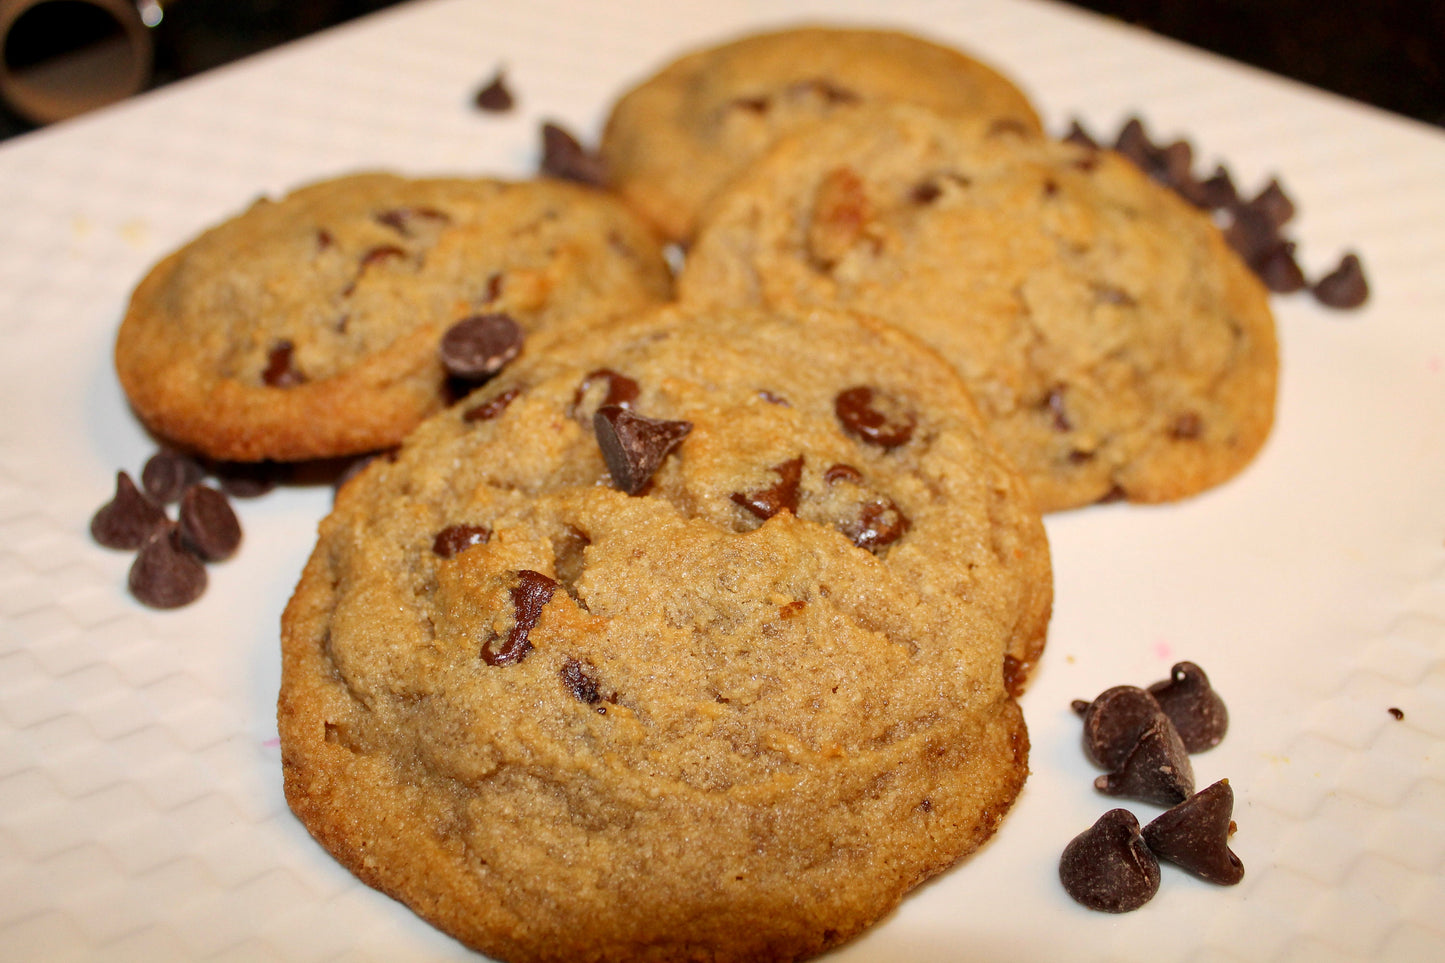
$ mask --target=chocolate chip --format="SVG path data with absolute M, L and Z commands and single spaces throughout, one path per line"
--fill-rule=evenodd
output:
M 199 482 L 204 477 L 205 469 L 198 461 L 180 452 L 170 449 L 162 449 L 147 460 L 141 472 L 141 487 L 149 498 L 162 505 L 177 502 L 188 487 Z
M 1072 119 L 1069 128 L 1061 140 L 1097 151 L 1100 145 L 1088 132 L 1083 126 L 1078 119 Z
M 216 562 L 231 557 L 239 546 L 242 536 L 240 524 L 227 498 L 221 491 L 206 485 L 197 484 L 188 488 L 181 498 L 178 516 L 178 532 L 181 543 L 203 561 Z
M 287 477 L 290 471 L 288 466 L 270 462 L 221 462 L 210 464 L 210 471 L 215 477 L 222 491 L 234 498 L 254 498 L 268 493 Z
M 1154 177 L 1163 167 L 1161 150 L 1151 141 L 1140 118 L 1130 116 L 1120 130 L 1114 146 L 1115 151 L 1127 158 L 1148 175 Z
M 290 388 L 304 383 L 306 379 L 304 375 L 294 364 L 294 344 L 288 340 L 279 340 L 272 345 L 267 357 L 267 365 L 262 374 L 262 381 L 266 386 L 280 388 Z
M 394 245 L 380 245 L 367 250 L 363 255 L 360 262 L 360 266 L 364 270 L 377 264 L 391 260 L 405 257 L 406 253 L 404 249 Z
M 773 466 L 770 470 L 780 476 L 777 483 L 764 489 L 745 493 L 733 492 L 730 500 L 746 509 L 757 517 L 765 520 L 784 510 L 796 515 L 804 459 L 800 456 Z
M 493 376 L 520 354 L 524 341 L 523 330 L 510 316 L 502 313 L 488 313 L 469 317 L 455 323 L 445 333 L 439 347 L 439 358 L 450 376 L 469 380 L 480 380 Z
M 1369 292 L 1367 283 L 1360 260 L 1355 253 L 1346 253 L 1336 268 L 1316 282 L 1312 289 L 1315 298 L 1323 305 L 1334 308 L 1347 309 L 1359 307 L 1367 300 Z
M 570 657 L 563 664 L 559 672 L 564 685 L 578 701 L 592 706 L 601 700 L 599 683 L 590 665 Z
M 1192 753 L 1208 750 L 1221 742 L 1228 728 L 1228 713 L 1224 701 L 1212 687 L 1206 674 L 1198 665 L 1188 661 L 1175 664 L 1171 670 L 1171 678 L 1150 685 L 1148 691 L 1176 728 L 1187 750 Z
M 693 427 L 690 422 L 654 419 L 643 416 L 619 405 L 603 405 L 594 415 L 594 431 L 611 476 L 614 487 L 631 495 L 639 494 L 669 453 L 682 442 Z
M 575 137 L 559 125 L 547 121 L 542 128 L 542 156 L 540 170 L 543 175 L 601 188 L 606 182 L 605 169 L 599 157 L 585 149 Z
M 493 648 L 494 643 L 501 637 L 494 633 L 483 645 L 480 656 L 488 665 L 501 666 L 516 664 L 525 659 L 533 647 L 527 636 L 535 626 L 545 605 L 549 602 L 558 584 L 550 578 L 532 570 L 519 570 L 517 574 L 517 583 L 510 591 L 514 612 L 514 623 L 500 648 Z
M 1157 893 L 1160 882 L 1160 872 L 1157 860 L 1143 840 L 1137 818 L 1126 809 L 1113 809 L 1103 814 L 1093 826 L 1070 841 L 1064 848 L 1059 867 L 1060 880 L 1071 897 L 1092 910 L 1115 913 L 1129 912 L 1144 905 Z
M 1215 171 L 1210 177 L 1197 182 L 1195 194 L 1200 207 L 1216 210 L 1231 207 L 1237 204 L 1239 200 L 1238 192 L 1230 173 L 1223 165 L 1217 165 Z
M 1108 795 L 1127 797 L 1159 805 L 1172 806 L 1188 798 L 1194 792 L 1193 771 L 1184 744 L 1166 715 L 1160 713 L 1141 734 L 1137 742 L 1119 770 L 1099 777 L 1095 780 L 1095 788 Z
M 487 526 L 468 524 L 455 524 L 442 529 L 434 538 L 432 548 L 435 555 L 444 558 L 450 558 L 476 545 L 486 544 L 490 539 L 492 532 Z
M 1197 412 L 1188 411 L 1180 414 L 1174 419 L 1169 428 L 1169 436 L 1175 440 L 1195 440 L 1203 435 L 1203 420 Z
M 587 374 L 574 393 L 570 409 L 570 413 L 574 416 L 580 411 L 588 395 L 596 384 L 605 381 L 607 386 L 606 393 L 598 403 L 599 407 L 610 406 L 630 407 L 640 393 L 639 385 L 635 380 L 611 369 L 595 369 Z
M 1296 246 L 1293 242 L 1282 241 L 1260 257 L 1255 267 L 1256 272 L 1260 279 L 1271 292 L 1283 294 L 1292 293 L 1303 289 L 1307 284 L 1305 277 L 1294 256 Z
M 180 544 L 175 527 L 168 525 L 155 531 L 139 551 L 129 571 L 128 586 L 133 596 L 145 605 L 159 609 L 172 609 L 186 605 L 200 597 L 207 586 L 207 575 L 203 562 Z
M 1075 701 L 1074 707 L 1083 717 L 1083 746 L 1089 759 L 1104 769 L 1119 770 L 1147 727 L 1162 715 L 1162 710 L 1147 691 L 1137 686 L 1122 685 L 1107 689 L 1090 702 Z
M 1234 885 L 1242 880 L 1244 873 L 1242 861 L 1229 849 L 1228 840 L 1233 827 L 1232 814 L 1234 796 L 1227 780 L 1220 780 L 1157 817 L 1142 829 L 1142 838 L 1156 857 L 1172 862 L 1196 876 L 1219 885 Z
M 144 545 L 154 532 L 169 524 L 164 509 L 144 495 L 125 471 L 118 471 L 114 497 L 98 510 L 91 519 L 90 530 L 93 539 L 102 546 L 123 550 L 134 550 Z
M 909 198 L 915 204 L 922 206 L 931 204 L 941 196 L 943 190 L 935 180 L 930 179 L 915 186 L 910 193 Z
M 1263 212 L 1249 206 L 1238 206 L 1233 209 L 1232 218 L 1224 232 L 1225 240 L 1253 270 L 1258 270 L 1259 265 L 1283 242 L 1273 221 Z
M 770 102 L 767 97 L 758 96 L 754 97 L 737 97 L 728 102 L 728 109 L 737 109 L 761 116 L 767 113 L 770 107 Z
M 831 485 L 846 481 L 857 485 L 862 482 L 862 474 L 858 469 L 850 465 L 839 463 L 831 466 L 824 472 L 824 481 Z
M 406 237 L 412 236 L 418 223 L 429 222 L 436 224 L 444 224 L 450 222 L 450 218 L 446 213 L 436 209 L 424 207 L 402 207 L 379 212 L 373 216 L 377 222 L 394 230 Z M 387 247 L 374 249 L 369 256 L 375 256 L 380 252 L 385 252 L 384 256 L 395 256 L 403 253 L 400 248 Z
M 1387 710 L 1392 717 L 1398 721 L 1405 719 L 1405 714 L 1403 710 L 1397 707 L 1389 707 Z
M 855 386 L 840 393 L 835 400 L 835 414 L 845 429 L 856 437 L 885 449 L 891 449 L 905 444 L 912 438 L 916 425 L 916 416 L 909 408 L 890 394 L 865 386 Z
M 904 535 L 911 526 L 911 521 L 892 500 L 883 495 L 874 500 L 866 502 L 862 507 L 858 517 L 843 524 L 840 529 L 857 547 L 874 552 L 894 543 Z
M 1287 195 L 1277 179 L 1272 179 L 1268 185 L 1253 199 L 1249 202 L 1249 206 L 1263 215 L 1278 229 L 1293 218 L 1296 209 L 1294 203 Z
M 512 110 L 515 104 L 515 99 L 507 84 L 504 71 L 499 69 L 492 79 L 478 90 L 474 98 L 474 104 L 478 109 L 492 113 L 502 113 Z
M 513 387 L 488 400 L 465 411 L 462 416 L 464 421 L 471 422 L 491 420 L 499 416 L 521 393 L 521 387 Z

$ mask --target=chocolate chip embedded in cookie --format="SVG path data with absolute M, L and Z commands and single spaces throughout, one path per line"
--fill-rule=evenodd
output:
M 469 945 L 513 963 L 544 960 L 796 960 L 838 945 L 888 912 L 912 888 L 974 850 L 996 830 L 1027 776 L 1028 732 L 1005 679 L 1005 661 L 1031 665 L 1042 647 L 1052 593 L 1047 548 L 1027 487 L 997 450 L 956 374 L 931 352 L 891 327 L 845 315 L 674 308 L 579 333 L 545 335 L 466 401 L 423 422 L 390 460 L 380 459 L 341 489 L 283 619 L 283 672 L 278 717 L 287 801 L 315 837 L 353 871 Z M 882 415 L 887 445 L 837 415 L 838 397 L 863 385 L 872 393 L 856 407 Z
M 638 84 L 615 103 L 599 145 L 609 184 L 672 240 L 687 241 L 708 201 L 781 136 L 811 122 L 878 101 L 904 101 L 940 111 L 1008 121 L 1024 129 L 1038 131 L 1040 121 L 1026 96 L 1003 74 L 960 51 L 921 37 L 887 30 L 805 27 L 741 37 L 683 56 Z
M 669 297 L 671 281 L 656 238 L 621 203 L 599 192 L 552 180 L 411 179 L 385 174 L 362 174 L 311 184 L 275 201 L 264 199 L 164 258 L 138 286 L 118 335 L 114 358 L 121 383 L 135 411 L 157 434 L 211 458 L 238 462 L 302 460 L 386 449 L 448 399 L 446 361 L 467 368 L 465 378 L 487 377 L 517 353 L 521 336 L 654 304 Z
M 1274 324 L 1266 291 L 1208 216 L 1115 152 L 897 103 L 860 105 L 780 141 L 715 199 L 703 217 L 678 283 L 682 300 L 844 308 L 873 315 L 918 336 L 958 367 L 1007 452 L 1027 477 L 1046 512 L 1116 499 L 1153 503 L 1186 497 L 1233 477 L 1259 452 L 1272 426 L 1278 363 Z M 1277 286 L 1294 285 L 1290 250 L 1278 247 L 1277 222 L 1287 212 L 1274 191 L 1245 206 L 1267 231 L 1259 241 Z M 1164 148 L 1156 162 L 1164 168 L 1185 164 L 1184 151 Z M 867 406 L 849 401 L 854 416 Z

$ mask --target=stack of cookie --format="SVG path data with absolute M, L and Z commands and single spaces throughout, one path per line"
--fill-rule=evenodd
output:
M 1265 295 L 1203 217 L 1107 152 L 1048 141 L 1026 96 L 994 69 L 925 39 L 882 31 L 807 28 L 756 36 L 686 56 L 618 100 L 600 146 L 609 190 L 545 179 L 416 181 L 382 174 L 339 178 L 257 206 L 170 256 L 140 285 L 116 346 L 121 381 L 139 416 L 165 440 L 216 459 L 282 461 L 387 452 L 343 485 L 283 619 L 279 719 L 287 800 L 314 836 L 355 874 L 469 945 L 504 960 L 798 960 L 844 942 L 990 837 L 1027 776 L 1028 737 L 1016 699 L 1043 649 L 1053 589 L 1041 512 L 1119 497 L 1150 501 L 1181 497 L 1228 478 L 1258 450 L 1271 421 L 1276 350 Z M 508 333 L 462 347 L 482 360 L 461 391 L 450 362 L 459 323 Z M 664 243 L 687 249 L 674 297 Z

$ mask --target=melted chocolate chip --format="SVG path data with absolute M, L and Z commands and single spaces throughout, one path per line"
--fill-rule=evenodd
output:
M 900 539 L 911 526 L 911 521 L 892 500 L 883 495 L 874 500 L 864 503 L 858 517 L 842 524 L 839 529 L 858 547 L 875 553 Z
M 520 354 L 524 341 L 523 330 L 510 316 L 502 313 L 488 313 L 469 317 L 455 323 L 447 330 L 439 346 L 439 357 L 448 374 L 453 377 L 476 381 L 491 377 Z
M 188 604 L 201 596 L 207 586 L 207 574 L 203 562 L 181 545 L 175 528 L 169 525 L 154 532 L 139 551 L 129 571 L 128 587 L 134 597 L 147 606 L 159 609 L 174 609 Z
M 916 415 L 891 395 L 868 386 L 855 386 L 839 393 L 835 400 L 835 414 L 845 429 L 856 437 L 885 449 L 891 449 L 905 444 L 912 438 L 917 422 Z
M 593 706 L 601 700 L 599 685 L 592 666 L 576 659 L 569 658 L 563 664 L 559 673 L 564 685 L 578 701 Z
M 1360 260 L 1355 253 L 1347 253 L 1336 268 L 1314 284 L 1312 292 L 1318 302 L 1329 307 L 1344 309 L 1357 308 L 1368 299 L 1369 289 Z
M 1201 437 L 1203 433 L 1203 421 L 1198 413 L 1190 411 L 1182 413 L 1176 417 L 1169 427 L 1169 436 L 1176 440 L 1195 440 Z
M 112 499 L 98 510 L 92 518 L 89 528 L 93 539 L 102 546 L 123 550 L 132 550 L 142 547 L 156 531 L 168 525 L 168 520 L 163 508 L 143 495 L 126 472 L 120 470 L 117 474 L 115 494 Z
M 545 605 L 550 601 L 558 583 L 550 578 L 532 570 L 519 570 L 517 574 L 517 583 L 510 591 L 514 609 L 514 623 L 500 648 L 493 647 L 499 637 L 495 633 L 482 645 L 481 656 L 488 665 L 501 666 L 516 664 L 524 660 L 533 648 L 528 636 L 536 624 Z
M 506 81 L 504 70 L 499 70 L 492 79 L 478 90 L 474 98 L 474 104 L 480 110 L 491 113 L 502 113 L 512 110 L 515 104 L 515 99 Z
M 198 461 L 180 452 L 169 449 L 162 449 L 147 460 L 141 472 L 141 486 L 148 497 L 160 504 L 171 504 L 177 502 L 188 487 L 201 481 L 205 474 L 205 469 Z
M 574 393 L 570 409 L 573 417 L 579 412 L 588 394 L 596 383 L 605 381 L 607 385 L 606 393 L 600 401 L 599 406 L 616 406 L 628 408 L 640 393 L 639 385 L 635 380 L 611 369 L 604 368 L 592 371 L 587 374 Z
M 594 415 L 594 431 L 611 476 L 614 487 L 632 496 L 641 492 L 668 454 L 681 443 L 693 427 L 690 422 L 654 419 L 643 416 L 619 405 L 603 405 Z
M 178 516 L 178 531 L 181 544 L 203 561 L 216 562 L 231 557 L 239 547 L 242 536 L 241 527 L 228 499 L 221 491 L 206 485 L 196 484 L 188 488 L 180 500 Z
M 542 126 L 542 157 L 539 169 L 543 175 L 601 188 L 606 182 L 605 169 L 600 158 L 586 149 L 573 135 L 555 123 L 547 122 Z
M 1151 695 L 1142 688 L 1124 685 L 1108 688 L 1088 704 L 1077 700 L 1073 707 L 1083 716 L 1083 741 L 1086 754 L 1090 760 L 1106 770 L 1117 770 L 1122 767 L 1145 729 L 1162 715 L 1162 711 Z
M 731 500 L 746 509 L 758 518 L 767 519 L 784 510 L 796 515 L 804 459 L 800 456 L 773 466 L 770 470 L 780 476 L 777 483 L 765 489 L 744 493 L 731 493 Z
M 492 532 L 487 526 L 468 524 L 456 524 L 447 527 L 438 532 L 433 541 L 432 550 L 440 558 L 450 558 L 476 545 L 486 544 L 490 539 Z
M 1192 753 L 1201 752 L 1220 744 L 1228 727 L 1228 713 L 1223 700 L 1212 687 L 1207 676 L 1199 666 L 1191 662 L 1179 662 L 1172 667 L 1170 679 L 1154 683 L 1147 690 L 1174 725 L 1188 751 Z
M 1137 819 L 1126 809 L 1113 809 L 1103 814 L 1093 826 L 1070 841 L 1064 849 L 1059 866 L 1060 881 L 1071 897 L 1084 906 L 1099 911 L 1117 913 L 1129 912 L 1144 905 L 1157 893 L 1161 881 L 1158 861 L 1143 840 Z
M 824 479 L 829 485 L 845 482 L 860 484 L 862 480 L 862 473 L 853 466 L 841 463 L 837 463 L 829 467 L 824 473 Z
M 306 378 L 294 364 L 294 344 L 288 340 L 281 340 L 272 345 L 267 357 L 267 364 L 262 374 L 262 382 L 269 387 L 284 388 L 294 387 L 305 382 Z
M 1095 788 L 1108 795 L 1127 797 L 1159 805 L 1172 806 L 1188 798 L 1194 791 L 1193 770 L 1183 743 L 1167 716 L 1160 713 L 1140 735 L 1138 740 L 1119 770 L 1095 779 Z
M 521 387 L 513 387 L 486 401 L 465 411 L 462 416 L 464 421 L 471 422 L 491 420 L 499 416 L 521 393 Z
M 446 213 L 436 209 L 424 207 L 402 207 L 379 212 L 373 216 L 377 222 L 394 230 L 406 237 L 411 237 L 414 233 L 416 225 L 427 222 L 434 224 L 444 224 L 450 222 L 450 217 Z M 379 252 L 394 252 L 397 256 L 403 253 L 400 248 L 375 248 L 369 256 L 373 256 Z M 395 256 L 389 253 L 385 256 Z
M 1242 880 L 1244 873 L 1242 861 L 1229 848 L 1228 841 L 1232 828 L 1233 791 L 1226 780 L 1220 780 L 1158 816 L 1142 829 L 1142 838 L 1157 858 L 1172 862 L 1196 876 L 1219 885 L 1234 885 Z

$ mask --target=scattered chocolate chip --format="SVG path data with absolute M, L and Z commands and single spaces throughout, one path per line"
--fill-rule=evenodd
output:
M 514 623 L 501 647 L 494 649 L 493 645 L 499 637 L 494 633 L 483 645 L 480 656 L 488 665 L 501 666 L 516 664 L 524 660 L 533 648 L 528 636 L 536 624 L 544 607 L 550 600 L 558 584 L 550 578 L 532 570 L 519 570 L 517 574 L 517 583 L 510 591 L 514 609 Z
M 439 347 L 439 358 L 450 376 L 469 380 L 482 380 L 494 375 L 520 354 L 524 341 L 523 330 L 509 315 L 501 313 L 488 313 L 469 317 L 455 323 L 445 333 Z
M 1203 433 L 1203 420 L 1197 412 L 1187 411 L 1176 416 L 1169 428 L 1169 436 L 1175 440 L 1195 440 L 1201 437 Z
M 1276 226 L 1265 213 L 1249 206 L 1238 206 L 1233 209 L 1232 218 L 1224 232 L 1225 240 L 1253 270 L 1257 270 L 1263 262 L 1283 241 Z
M 1095 779 L 1095 788 L 1108 795 L 1126 797 L 1160 805 L 1171 806 L 1187 799 L 1194 792 L 1193 771 L 1184 744 L 1169 718 L 1160 713 L 1143 731 L 1120 769 Z
M 141 487 L 152 500 L 163 505 L 177 502 L 186 489 L 202 480 L 206 470 L 197 460 L 172 449 L 162 449 L 150 457 L 143 467 L 141 475 Z
M 1193 147 L 1187 140 L 1179 140 L 1164 146 L 1157 156 L 1157 162 L 1161 167 L 1157 179 L 1168 186 L 1178 190 L 1194 183 L 1193 168 Z
M 1271 292 L 1282 294 L 1292 293 L 1303 289 L 1308 283 L 1294 256 L 1296 246 L 1293 242 L 1282 241 L 1259 258 L 1255 270 L 1260 279 Z
M 1099 144 L 1077 119 L 1072 119 L 1068 129 L 1062 139 L 1067 142 L 1094 150 L 1099 148 Z
M 1277 179 L 1273 179 L 1254 199 L 1248 202 L 1249 206 L 1264 216 L 1278 229 L 1294 217 L 1296 209 L 1294 203 L 1287 195 Z
M 574 393 L 570 409 L 570 413 L 574 416 L 578 413 L 591 389 L 600 382 L 605 381 L 607 385 L 606 393 L 599 402 L 599 406 L 617 406 L 627 408 L 639 396 L 640 388 L 636 381 L 611 369 L 604 368 L 592 371 L 587 374 Z
M 858 517 L 841 524 L 840 529 L 857 547 L 874 552 L 894 543 L 904 535 L 911 526 L 911 521 L 892 500 L 883 495 L 874 500 L 864 503 Z
M 1403 710 L 1397 707 L 1390 707 L 1387 711 L 1391 716 L 1397 720 L 1402 720 L 1405 718 L 1405 714 Z
M 1208 178 L 1198 181 L 1195 188 L 1195 196 L 1202 208 L 1217 210 L 1231 207 L 1239 203 L 1239 195 L 1230 173 L 1223 165 L 1217 165 L 1214 173 Z
M 373 216 L 377 222 L 394 230 L 406 237 L 412 236 L 416 225 L 422 222 L 430 222 L 434 224 L 446 224 L 452 219 L 444 212 L 436 209 L 424 207 L 402 207 L 379 212 Z M 403 254 L 400 248 L 384 247 L 374 249 L 368 253 L 368 257 L 382 257 L 395 256 Z
M 188 604 L 201 596 L 207 586 L 207 574 L 203 562 L 180 545 L 176 530 L 173 526 L 168 525 L 155 531 L 140 549 L 129 571 L 128 586 L 133 596 L 145 605 L 159 609 L 174 609 Z
M 570 658 L 563 663 L 559 673 L 564 685 L 578 701 L 592 706 L 601 700 L 598 681 L 590 665 L 576 659 Z
M 272 345 L 267 357 L 267 365 L 262 374 L 262 381 L 266 386 L 280 388 L 290 388 L 304 383 L 306 379 L 304 375 L 294 364 L 294 344 L 288 340 L 281 340 Z
M 1141 907 L 1157 893 L 1160 882 L 1160 872 L 1157 860 L 1143 840 L 1137 818 L 1126 809 L 1113 809 L 1103 814 L 1093 826 L 1070 841 L 1064 848 L 1059 867 L 1060 880 L 1071 897 L 1088 908 L 1103 912 L 1124 913 Z
M 1162 153 L 1149 137 L 1141 119 L 1135 116 L 1127 119 L 1121 128 L 1114 145 L 1114 150 L 1128 159 L 1152 178 L 1162 167 Z
M 1073 707 L 1083 718 L 1083 744 L 1087 757 L 1102 768 L 1113 771 L 1121 768 L 1142 734 L 1163 712 L 1148 691 L 1136 686 L 1122 685 L 1106 689 L 1091 702 L 1074 701 Z
M 1221 742 L 1228 728 L 1228 714 L 1224 701 L 1212 687 L 1206 674 L 1198 665 L 1186 661 L 1173 665 L 1169 679 L 1154 683 L 1147 690 L 1174 725 L 1188 751 L 1194 753 L 1208 750 Z
M 886 449 L 891 449 L 905 444 L 912 438 L 917 422 L 915 414 L 902 403 L 891 395 L 867 386 L 856 386 L 839 393 L 835 400 L 835 414 L 848 432 L 865 441 Z
M 434 538 L 432 549 L 437 556 L 444 558 L 451 558 L 471 547 L 487 543 L 492 535 L 491 530 L 487 526 L 468 524 L 455 524 L 442 529 Z
M 464 421 L 469 422 L 484 421 L 493 419 L 500 415 L 521 393 L 521 387 L 513 387 L 488 400 L 465 411 L 462 416 Z
M 233 498 L 252 498 L 264 495 L 275 489 L 279 482 L 286 477 L 290 469 L 286 465 L 269 462 L 220 462 L 210 464 L 210 472 L 216 479 L 222 491 Z
M 856 468 L 850 465 L 839 463 L 831 466 L 824 472 L 824 481 L 831 485 L 846 481 L 857 485 L 862 482 L 862 473 Z
M 500 68 L 490 81 L 478 90 L 474 98 L 474 104 L 480 110 L 492 113 L 503 113 L 512 110 L 515 104 L 515 99 L 506 81 L 505 72 Z
M 1314 284 L 1312 292 L 1320 303 L 1329 307 L 1347 309 L 1359 307 L 1367 300 L 1369 292 L 1367 283 L 1360 260 L 1355 253 L 1346 253 L 1336 268 Z
M 774 466 L 770 470 L 780 476 L 777 483 L 764 489 L 743 493 L 733 492 L 730 499 L 757 517 L 765 520 L 784 510 L 796 515 L 804 459 L 800 455 Z
M 639 494 L 669 453 L 682 442 L 693 427 L 690 422 L 654 419 L 643 416 L 619 405 L 602 405 L 594 415 L 594 431 L 611 476 L 614 487 L 631 495 Z
M 144 495 L 125 471 L 118 471 L 115 493 L 112 499 L 99 509 L 91 519 L 90 530 L 93 539 L 101 545 L 112 549 L 133 550 L 142 547 L 155 532 L 169 524 L 164 509 Z
M 217 489 L 207 485 L 197 484 L 188 488 L 181 498 L 178 515 L 178 534 L 182 545 L 204 562 L 216 562 L 231 557 L 240 545 L 242 533 L 239 521 L 225 495 Z
M 1242 861 L 1229 849 L 1228 840 L 1233 827 L 1232 814 L 1234 796 L 1227 780 L 1220 780 L 1163 813 L 1144 827 L 1141 835 L 1149 849 L 1160 859 L 1166 860 L 1207 881 L 1222 885 L 1234 885 L 1242 880 L 1244 873 Z
M 575 137 L 559 125 L 547 121 L 542 128 L 542 157 L 540 165 L 541 174 L 596 187 L 604 186 L 606 179 L 604 167 L 599 157 L 585 149 Z

